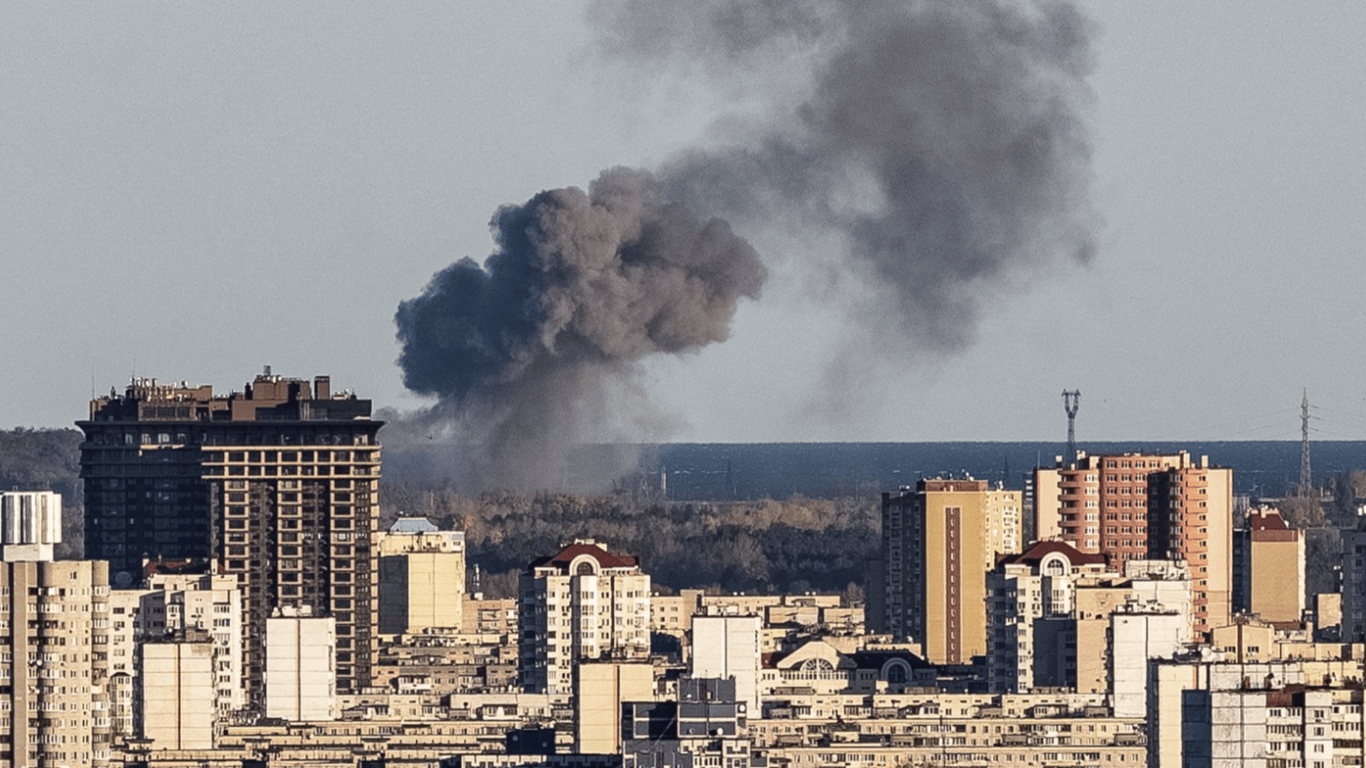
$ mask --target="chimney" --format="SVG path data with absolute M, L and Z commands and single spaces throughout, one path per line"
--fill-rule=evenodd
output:
M 330 376 L 316 376 L 314 382 L 314 399 L 330 399 Z

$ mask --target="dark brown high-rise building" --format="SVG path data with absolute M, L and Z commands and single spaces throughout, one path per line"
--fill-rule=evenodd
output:
M 356 691 L 368 684 L 376 653 L 376 548 L 380 451 L 376 436 L 383 422 L 370 420 L 371 404 L 346 392 L 332 393 L 327 376 L 310 381 L 272 376 L 268 368 L 242 391 L 215 397 L 211 386 L 164 385 L 153 379 L 135 379 L 122 396 L 112 392 L 91 402 L 89 420 L 76 422 L 85 434 L 81 459 L 85 490 L 85 546 L 87 559 L 109 560 L 111 579 L 117 587 L 140 583 L 144 558 L 202 558 L 214 562 L 221 573 L 236 575 L 244 590 L 244 660 L 249 700 L 260 703 L 265 621 L 278 607 L 336 618 L 338 691 Z

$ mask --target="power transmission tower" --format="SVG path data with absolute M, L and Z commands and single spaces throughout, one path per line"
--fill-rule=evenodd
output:
M 1075 418 L 1079 408 L 1080 393 L 1078 390 L 1070 391 L 1063 390 L 1062 394 L 1065 410 L 1068 417 L 1068 424 L 1067 445 L 1065 458 L 1068 463 L 1076 460 L 1075 428 Z
M 1308 498 L 1312 491 L 1312 473 L 1311 469 L 1309 436 L 1310 430 L 1310 416 L 1309 403 L 1307 397 L 1307 389 L 1305 389 L 1302 401 L 1301 411 L 1302 429 L 1300 475 L 1299 479 L 1298 494 L 1301 498 Z

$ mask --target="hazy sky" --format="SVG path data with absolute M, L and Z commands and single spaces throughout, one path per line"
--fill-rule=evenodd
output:
M 656 168 L 683 149 L 699 147 L 736 110 L 736 92 L 679 71 L 648 80 L 596 54 L 582 6 L 566 2 L 342 4 L 7 4 L 0 35 L 0 354 L 3 363 L 0 426 L 65 426 L 86 415 L 87 399 L 137 375 L 238 389 L 265 365 L 286 376 L 325 375 L 383 406 L 413 409 L 427 402 L 403 390 L 393 313 L 451 261 L 490 254 L 489 218 L 497 208 L 554 187 L 585 186 L 610 165 Z M 1316 406 L 1318 438 L 1366 438 L 1366 52 L 1366 3 L 1172 2 L 1082 4 L 1096 23 L 1090 120 L 1098 249 L 1089 266 L 1060 260 L 982 288 L 982 313 L 970 346 L 952 354 L 895 343 L 873 358 L 847 356 L 849 297 L 827 301 L 786 251 L 827 248 L 829 269 L 839 271 L 839 247 L 756 233 L 750 238 L 771 269 L 762 299 L 742 302 L 727 343 L 647 364 L 647 394 L 678 423 L 674 438 L 689 441 L 1060 440 L 1066 430 L 1060 391 L 1080 388 L 1079 440 L 1295 439 L 1302 389 Z

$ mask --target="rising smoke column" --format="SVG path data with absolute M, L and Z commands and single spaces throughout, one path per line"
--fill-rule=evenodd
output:
M 405 384 L 411 390 L 441 398 L 431 417 L 454 423 L 465 441 L 478 443 L 486 450 L 483 483 L 512 487 L 559 484 L 567 451 L 584 442 L 640 438 L 655 418 L 636 385 L 637 363 L 651 353 L 680 353 L 725 340 L 739 299 L 757 296 L 766 274 L 756 251 L 719 219 L 700 220 L 679 204 L 666 202 L 655 179 L 645 171 L 617 168 L 606 171 L 584 191 L 573 187 L 542 192 L 523 205 L 501 207 L 491 222 L 497 250 L 481 265 L 466 257 L 436 274 L 420 296 L 400 303 L 396 316 Z
M 1093 97 L 1085 81 L 1092 67 L 1091 25 L 1073 5 L 1061 2 L 822 0 L 695 0 L 685 3 L 600 0 L 591 7 L 601 49 L 652 81 L 679 72 L 707 78 L 740 106 L 716 122 L 710 141 L 674 159 L 658 172 L 668 191 L 692 208 L 749 226 L 807 227 L 839 239 L 848 252 L 814 267 L 841 277 L 858 294 L 858 334 L 883 350 L 900 347 L 950 351 L 971 341 L 980 309 L 993 287 L 1044 265 L 1088 261 L 1094 249 L 1095 216 L 1089 202 L 1090 146 L 1083 118 Z M 764 81 L 752 72 L 781 75 Z

